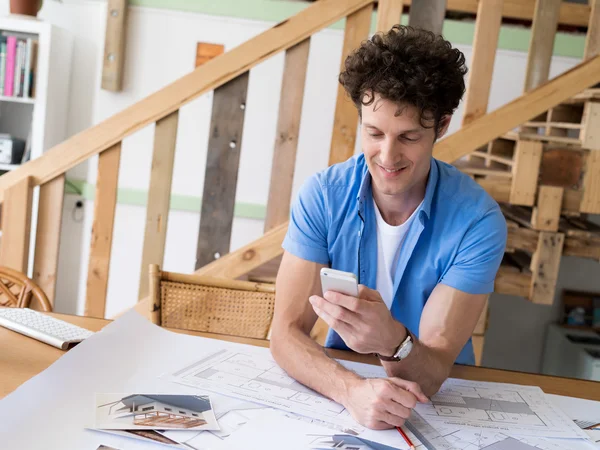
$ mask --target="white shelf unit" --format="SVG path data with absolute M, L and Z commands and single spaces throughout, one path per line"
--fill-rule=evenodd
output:
M 30 139 L 31 152 L 30 156 L 31 160 L 40 156 L 48 149 L 66 139 L 72 52 L 73 52 L 73 37 L 68 31 L 33 17 L 17 15 L 0 16 L 0 32 L 5 32 L 32 37 L 37 40 L 37 66 L 34 78 L 35 88 L 35 98 L 0 96 L 0 133 L 7 133 L 21 139 Z M 0 171 L 18 169 L 18 164 L 2 164 Z

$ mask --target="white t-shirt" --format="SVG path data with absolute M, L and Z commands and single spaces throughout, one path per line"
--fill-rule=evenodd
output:
M 382 297 L 388 308 L 391 308 L 394 294 L 393 289 L 394 284 L 393 279 L 397 266 L 403 242 L 419 208 L 420 210 L 421 205 L 418 206 L 410 217 L 402 224 L 397 226 L 393 226 L 386 223 L 381 214 L 374 199 L 373 201 L 377 222 L 377 232 L 378 252 L 377 271 L 376 288 Z

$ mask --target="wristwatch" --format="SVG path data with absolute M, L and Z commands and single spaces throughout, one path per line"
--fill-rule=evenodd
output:
M 407 329 L 407 336 L 398 347 L 392 356 L 390 357 L 378 354 L 377 355 L 380 360 L 387 361 L 400 361 L 406 358 L 410 353 L 413 347 L 413 340 L 409 331 Z

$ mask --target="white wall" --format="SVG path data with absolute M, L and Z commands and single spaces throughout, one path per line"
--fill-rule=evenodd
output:
M 102 1 L 66 0 L 62 3 L 46 0 L 40 16 L 75 33 L 71 99 L 68 131 L 73 134 L 111 116 L 192 70 L 194 65 L 196 42 L 223 43 L 228 50 L 270 27 L 269 23 L 133 7 L 129 9 L 124 86 L 120 94 L 100 90 L 106 2 Z M 284 55 L 279 54 L 252 70 L 250 76 L 237 194 L 238 201 L 266 205 Z M 309 62 L 294 187 L 294 195 L 304 178 L 327 165 L 342 42 L 342 31 L 326 30 L 313 37 Z M 484 360 L 487 365 L 537 370 L 541 339 L 551 315 L 540 313 L 542 307 L 505 296 L 493 296 L 491 303 L 492 316 Z M 145 207 L 117 205 L 106 315 L 111 316 L 134 304 L 138 287 L 145 216 Z M 65 203 L 56 310 L 82 314 L 85 293 L 93 204 L 87 201 L 82 210 L 74 210 L 75 196 L 67 196 Z M 207 94 L 181 108 L 173 182 L 173 194 L 198 196 L 202 193 L 212 94 Z M 170 211 L 164 268 L 171 271 L 193 272 L 200 214 L 181 211 Z M 153 125 L 124 140 L 119 181 L 120 188 L 147 189 L 149 181 Z M 521 94 L 525 71 L 526 53 L 499 50 L 496 63 L 489 109 L 495 109 Z M 262 235 L 262 221 L 235 218 L 231 245 L 234 249 Z M 95 182 L 97 159 L 72 170 L 69 175 Z M 555 57 L 552 66 L 552 77 L 578 63 L 576 59 Z M 598 271 L 597 263 L 573 259 L 584 274 Z M 451 133 L 459 128 L 462 110 L 462 103 L 451 124 Z M 525 336 L 531 351 L 520 357 L 514 357 L 524 346 L 520 336 Z M 503 332 L 510 330 L 514 340 L 504 346 Z M 8 0 L 0 0 L 0 14 L 8 11 Z M 470 62 L 471 47 L 458 45 Z M 561 269 L 561 280 L 569 275 Z

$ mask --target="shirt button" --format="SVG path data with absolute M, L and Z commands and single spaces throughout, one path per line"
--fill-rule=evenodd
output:
M 361 232 L 359 229 L 358 234 L 358 236 L 361 236 Z

